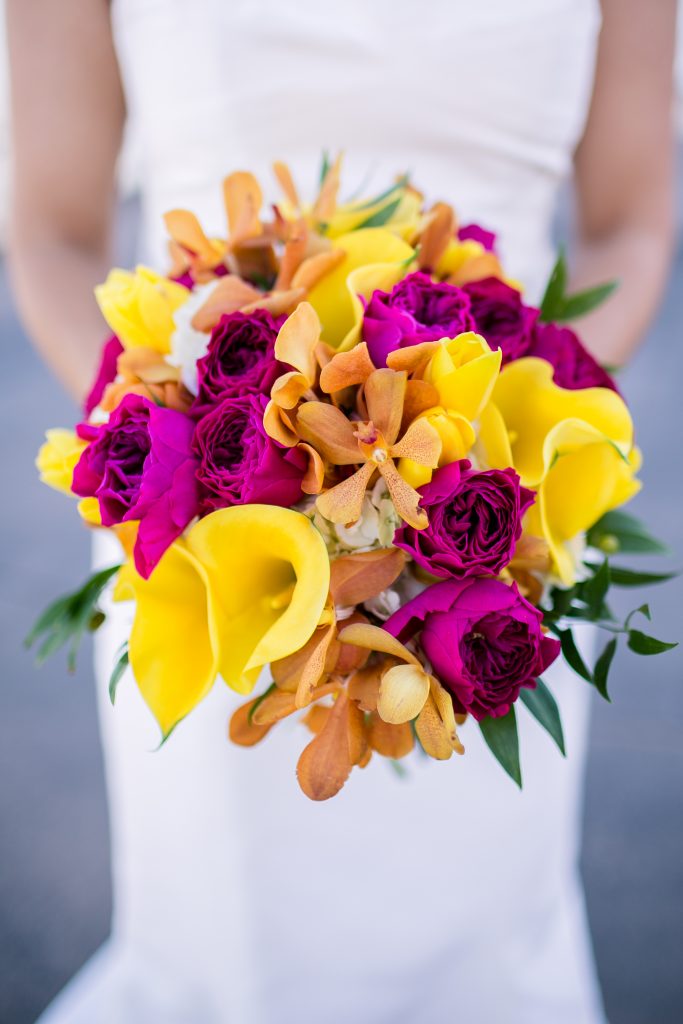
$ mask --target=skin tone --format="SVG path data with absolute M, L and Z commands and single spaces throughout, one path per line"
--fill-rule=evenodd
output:
M 105 278 L 112 260 L 111 247 L 115 199 L 115 165 L 122 138 L 125 110 L 106 0 L 7 0 L 14 130 L 14 197 L 10 249 L 16 296 L 28 332 L 65 387 L 80 403 L 92 380 L 105 327 L 92 296 L 93 286 Z M 581 322 L 581 336 L 602 363 L 621 365 L 639 344 L 660 300 L 673 245 L 673 145 L 672 106 L 676 0 L 602 0 L 603 21 L 594 93 L 586 129 L 575 160 L 576 238 L 573 254 L 573 285 L 578 288 L 618 277 L 622 287 L 603 307 Z

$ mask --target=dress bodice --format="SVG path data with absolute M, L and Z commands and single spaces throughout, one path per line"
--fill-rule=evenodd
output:
M 532 298 L 539 290 L 551 257 L 549 234 L 558 187 L 570 170 L 572 153 L 581 134 L 591 89 L 599 18 L 597 0 L 425 0 L 419 5 L 386 0 L 338 0 L 332 5 L 313 0 L 192 0 L 113 0 L 114 26 L 125 89 L 139 153 L 143 196 L 143 258 L 164 265 L 162 213 L 170 207 L 190 206 L 214 234 L 225 230 L 219 181 L 237 167 L 256 171 L 270 199 L 277 195 L 269 168 L 272 159 L 286 159 L 296 171 L 301 192 L 312 192 L 323 149 L 346 151 L 344 184 L 349 194 L 367 178 L 368 189 L 380 188 L 407 169 L 429 199 L 449 199 L 464 221 L 476 220 L 498 231 L 502 253 L 511 274 L 527 284 Z

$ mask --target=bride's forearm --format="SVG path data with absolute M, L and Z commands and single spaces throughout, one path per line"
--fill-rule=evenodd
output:
M 604 238 L 579 240 L 575 249 L 571 279 L 573 291 L 616 279 L 619 287 L 602 306 L 578 322 L 577 326 L 583 341 L 601 363 L 610 366 L 619 366 L 627 362 L 643 339 L 659 305 L 666 280 L 674 243 L 673 216 L 668 224 L 662 223 L 656 231 L 646 225 L 628 224 Z
M 18 306 L 29 336 L 72 397 L 81 403 L 91 384 L 98 360 L 100 347 L 107 330 L 94 298 L 92 288 L 106 276 L 109 259 L 108 247 L 77 245 L 63 239 L 46 237 L 26 239 L 20 237 L 20 225 L 14 224 L 10 263 Z

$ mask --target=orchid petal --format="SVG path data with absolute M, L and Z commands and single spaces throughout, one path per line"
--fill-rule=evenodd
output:
M 301 437 L 313 445 L 325 459 L 336 465 L 352 465 L 363 461 L 352 424 L 340 410 L 334 406 L 320 402 L 308 402 L 299 407 L 297 415 L 297 428 Z
M 377 466 L 386 484 L 397 513 L 402 519 L 416 529 L 425 529 L 429 523 L 427 514 L 420 507 L 420 496 L 415 489 L 408 484 L 399 473 L 393 461 L 390 459 Z
M 388 369 L 377 369 L 369 376 L 365 384 L 364 394 L 370 419 L 383 436 L 387 444 L 391 445 L 395 442 L 401 424 L 407 380 L 406 374 Z
M 341 630 L 338 635 L 340 642 L 364 648 L 374 652 L 384 653 L 416 667 L 421 667 L 419 660 L 399 641 L 385 630 L 380 627 L 362 623 L 354 623 Z
M 377 705 L 377 712 L 384 721 L 390 724 L 399 725 L 415 719 L 422 709 L 429 693 L 430 685 L 429 677 L 423 668 L 407 664 L 392 667 L 384 673 L 381 680 Z
M 275 343 L 275 355 L 277 359 L 294 367 L 308 381 L 310 386 L 314 383 L 317 370 L 317 363 L 314 356 L 314 350 L 320 338 L 320 323 L 314 308 L 307 302 L 301 302 L 281 327 Z
M 370 358 L 366 343 L 360 343 L 350 350 L 337 353 L 323 368 L 320 375 L 320 388 L 324 393 L 331 394 L 348 387 L 363 384 L 374 371 L 375 367 Z
M 363 500 L 367 486 L 377 467 L 371 462 L 367 462 L 351 476 L 318 496 L 316 505 L 320 513 L 331 522 L 346 525 L 357 521 L 362 511 Z

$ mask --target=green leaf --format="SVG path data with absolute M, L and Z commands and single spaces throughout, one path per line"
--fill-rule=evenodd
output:
M 400 177 L 394 184 L 373 198 L 353 207 L 358 210 L 368 209 L 388 199 L 398 190 L 403 190 L 409 184 L 409 176 L 406 174 Z
M 406 767 L 399 761 L 395 759 L 389 759 L 389 765 L 391 768 L 399 778 L 404 779 L 408 776 L 408 771 Z
M 109 683 L 109 695 L 112 706 L 114 704 L 118 685 L 129 664 L 129 658 L 128 645 L 127 640 L 122 646 L 120 650 L 112 672 Z
M 389 203 L 357 225 L 356 230 L 363 228 L 379 227 L 385 225 L 391 218 L 401 202 L 402 197 L 400 196 Z
M 605 514 L 587 533 L 587 545 L 611 554 L 618 552 L 637 553 L 668 554 L 670 550 L 665 544 L 650 534 L 646 526 L 634 516 L 619 510 L 615 510 Z
M 678 576 L 679 572 L 669 572 L 661 573 L 636 571 L 611 565 L 610 570 L 611 581 L 614 585 L 624 587 L 636 587 L 665 582 Z
M 626 618 L 624 625 L 624 630 L 628 632 L 632 618 L 637 614 L 642 614 L 649 621 L 651 621 L 651 614 L 649 604 L 644 604 L 630 612 Z
M 581 677 L 589 683 L 593 683 L 593 679 L 592 674 L 586 665 L 578 649 L 571 629 L 556 629 L 555 631 L 561 641 L 562 653 L 565 659 L 572 669 Z
M 324 150 L 322 154 L 319 181 L 320 186 L 322 186 L 329 171 L 331 164 L 328 151 Z
M 608 701 L 612 701 L 608 694 L 607 685 L 608 675 L 617 647 L 617 637 L 613 637 L 607 643 L 596 662 L 593 673 L 593 681 L 594 685 L 602 697 Z
M 537 679 L 536 689 L 521 688 L 520 699 L 531 713 L 552 738 L 564 757 L 566 755 L 561 718 L 557 704 L 551 692 L 541 679 Z
M 478 723 L 485 741 L 492 752 L 504 769 L 517 784 L 522 789 L 522 782 L 521 769 L 519 755 L 519 745 L 515 709 L 513 705 L 505 716 L 497 718 L 484 718 Z
M 610 585 L 610 567 L 606 558 L 601 565 L 595 569 L 594 574 L 581 585 L 580 592 L 587 605 L 589 614 L 595 618 L 599 618 L 602 612 L 606 595 Z
M 667 643 L 647 635 L 638 630 L 630 629 L 628 633 L 628 647 L 637 654 L 644 655 L 652 655 L 666 652 L 678 646 L 678 643 Z
M 570 296 L 565 296 L 560 315 L 555 317 L 558 323 L 574 320 L 591 312 L 604 302 L 614 292 L 618 285 L 616 280 L 575 293 Z
M 564 249 L 560 248 L 557 259 L 550 276 L 540 306 L 540 321 L 546 323 L 556 320 L 562 309 L 564 300 L 567 280 L 567 267 Z
M 120 570 L 120 564 L 93 573 L 79 589 L 56 600 L 43 612 L 24 641 L 26 646 L 31 647 L 40 640 L 37 655 L 37 661 L 40 665 L 52 654 L 60 648 L 68 644 L 67 664 L 70 671 L 75 671 L 77 652 L 83 637 L 87 631 L 98 629 L 104 620 L 104 615 L 98 605 L 102 593 L 109 582 Z

